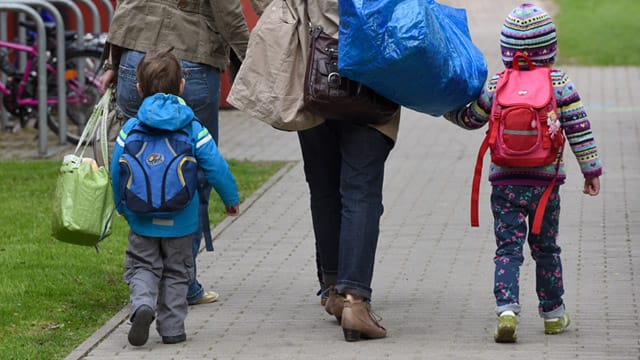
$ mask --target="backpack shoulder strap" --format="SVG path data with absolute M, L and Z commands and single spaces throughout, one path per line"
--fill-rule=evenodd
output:
M 471 227 L 479 227 L 479 192 L 483 166 L 483 160 L 486 153 L 490 147 L 495 141 L 497 135 L 498 121 L 500 117 L 501 107 L 496 100 L 497 95 L 499 90 L 508 79 L 509 74 L 509 70 L 505 69 L 497 75 L 499 76 L 493 96 L 491 111 L 489 116 L 488 127 L 485 137 L 479 149 L 477 156 L 472 183 L 470 215 Z
M 510 75 L 512 71 L 511 69 L 506 69 L 501 72 L 497 75 L 499 76 L 493 95 L 491 110 L 489 117 L 489 129 L 487 135 L 489 138 L 489 145 L 494 145 L 497 134 L 498 123 L 500 119 L 502 110 L 502 106 L 499 99 L 502 88 L 507 84 Z
M 199 222 L 199 226 L 198 230 L 204 238 L 206 251 L 210 252 L 214 251 L 213 238 L 211 232 L 209 213 L 209 198 L 210 190 L 207 190 L 208 181 L 205 177 L 203 172 L 199 170 L 198 175 L 199 210 L 198 214 Z M 199 132 L 206 128 L 197 118 L 191 122 L 190 133 L 187 135 L 191 138 L 193 156 L 195 156 L 196 145 L 198 140 Z M 182 130 L 188 133 L 185 127 Z
M 561 155 L 559 155 L 556 164 L 555 169 L 555 173 L 554 177 L 545 190 L 541 196 L 536 209 L 533 222 L 531 226 L 531 233 L 535 235 L 539 235 L 541 230 L 542 221 L 550 195 L 554 187 L 555 187 L 558 176 L 561 159 Z M 565 142 L 563 137 L 562 141 L 560 153 L 563 154 Z
M 479 227 L 479 193 L 480 183 L 483 165 L 483 159 L 489 147 L 490 137 L 489 130 L 487 134 L 484 139 L 478 152 L 476 163 L 474 171 L 474 175 L 472 183 L 471 204 L 470 210 L 471 224 L 472 227 Z

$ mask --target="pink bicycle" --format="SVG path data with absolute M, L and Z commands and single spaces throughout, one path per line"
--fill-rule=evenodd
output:
M 67 109 L 66 120 L 66 134 L 68 142 L 76 144 L 82 132 L 84 125 L 91 114 L 95 105 L 100 98 L 99 79 L 102 67 L 101 55 L 103 49 L 97 44 L 81 44 L 80 46 L 70 45 L 65 48 L 65 78 L 67 91 L 66 96 Z M 30 119 L 37 115 L 38 105 L 37 90 L 38 84 L 37 63 L 38 51 L 36 44 L 27 45 L 4 41 L 0 41 L 0 71 L 6 75 L 6 82 L 0 82 L 0 94 L 2 95 L 4 108 L 11 114 L 16 117 L 22 127 L 26 126 Z M 57 60 L 54 55 L 56 51 L 47 51 L 46 67 L 47 71 L 47 124 L 50 129 L 57 134 L 60 124 L 60 117 L 57 113 L 57 106 L 59 99 L 57 92 Z M 19 71 L 10 59 L 20 52 L 26 53 L 27 62 L 23 71 Z M 47 26 L 47 38 L 55 37 L 55 30 Z M 84 81 L 80 82 L 78 69 L 82 69 L 84 76 Z

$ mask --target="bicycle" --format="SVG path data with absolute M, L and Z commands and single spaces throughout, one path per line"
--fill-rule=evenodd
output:
M 94 39 L 90 43 L 84 40 L 72 42 L 73 34 L 66 34 L 66 38 L 69 42 L 65 47 L 65 78 L 67 90 L 66 97 L 67 106 L 66 123 L 67 127 L 66 132 L 67 139 L 70 143 L 77 144 L 85 124 L 92 112 L 95 105 L 100 98 L 99 81 L 102 69 L 102 49 L 99 45 L 101 39 Z M 11 114 L 18 118 L 20 126 L 24 127 L 37 112 L 38 102 L 37 94 L 38 80 L 37 68 L 35 64 L 38 56 L 38 49 L 35 43 L 26 45 L 5 41 L 0 41 L 0 72 L 4 73 L 7 79 L 5 83 L 0 82 L 0 95 L 2 95 L 4 108 Z M 51 51 L 47 51 L 46 67 L 47 71 L 47 125 L 56 135 L 60 127 L 60 117 L 57 113 L 57 106 L 59 99 L 57 92 L 57 60 Z M 15 65 L 10 61 L 10 53 L 16 54 L 20 52 L 26 53 L 27 60 L 23 71 L 19 71 Z M 47 40 L 55 39 L 55 25 L 49 24 L 45 25 Z M 84 74 L 84 82 L 79 81 L 79 68 Z M 19 24 L 28 28 L 32 26 L 24 21 Z

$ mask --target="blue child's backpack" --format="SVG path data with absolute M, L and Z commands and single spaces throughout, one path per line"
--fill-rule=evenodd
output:
M 120 195 L 125 207 L 133 212 L 158 216 L 169 214 L 182 209 L 188 205 L 194 197 L 198 184 L 197 172 L 198 168 L 189 134 L 183 130 L 171 131 L 152 128 L 140 123 L 130 131 L 125 141 L 123 153 L 119 160 L 120 182 Z

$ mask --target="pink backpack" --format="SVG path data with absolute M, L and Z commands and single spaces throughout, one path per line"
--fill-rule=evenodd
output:
M 550 75 L 551 69 L 546 67 L 536 67 L 523 53 L 516 53 L 513 60 L 513 67 L 500 73 L 494 96 L 487 134 L 480 148 L 476 163 L 472 188 L 471 207 L 471 226 L 479 226 L 478 213 L 479 189 L 483 158 L 487 150 L 491 148 L 491 161 L 497 165 L 508 167 L 537 167 L 556 163 L 556 174 L 541 198 L 536 212 L 531 230 L 532 234 L 539 234 L 543 215 L 551 192 L 556 182 L 560 161 L 558 154 L 563 151 L 564 141 L 558 115 L 557 106 Z M 529 70 L 519 70 L 519 59 L 526 60 Z

